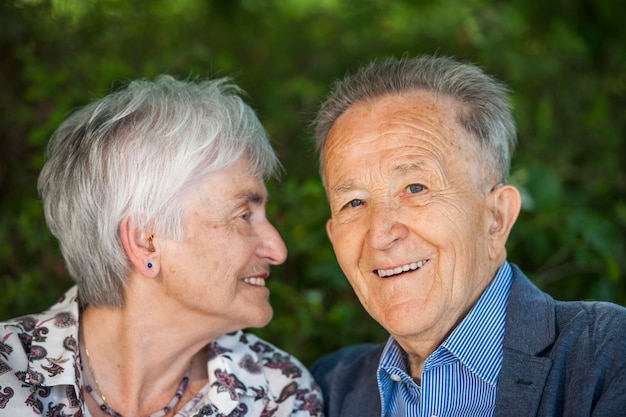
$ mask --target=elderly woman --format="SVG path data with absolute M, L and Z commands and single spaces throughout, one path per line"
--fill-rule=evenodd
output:
M 53 134 L 38 185 L 48 225 L 58 240 L 69 271 L 77 285 L 45 313 L 18 318 L 0 324 L 0 414 L 14 416 L 44 415 L 51 416 L 298 416 L 321 415 L 320 393 L 309 372 L 293 357 L 241 329 L 266 325 L 273 316 L 266 284 L 271 266 L 283 263 L 287 253 L 283 240 L 266 217 L 267 192 L 263 180 L 274 174 L 280 166 L 257 116 L 239 97 L 240 90 L 227 79 L 186 83 L 164 75 L 155 82 L 136 81 L 72 114 Z

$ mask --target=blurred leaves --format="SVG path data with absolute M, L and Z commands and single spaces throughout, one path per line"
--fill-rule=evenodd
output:
M 275 0 L 9 0 L 0 3 L 0 286 L 0 317 L 6 318 L 47 308 L 70 285 L 56 243 L 46 229 L 36 191 L 36 181 L 46 141 L 59 122 L 72 110 L 135 78 L 153 78 L 162 72 L 181 77 L 231 76 L 249 93 L 249 100 L 269 132 L 287 172 L 282 181 L 268 184 L 272 198 L 268 211 L 289 247 L 289 261 L 275 270 L 270 280 L 275 316 L 269 327 L 255 331 L 308 362 L 325 352 L 349 342 L 384 340 L 384 331 L 365 313 L 339 269 L 325 234 L 328 207 L 318 175 L 309 126 L 331 83 L 364 63 L 390 55 L 429 53 L 453 56 L 476 63 L 511 86 L 520 141 L 510 180 L 521 189 L 525 205 L 508 244 L 509 259 L 517 263 L 540 285 L 556 297 L 566 299 L 602 299 L 626 304 L 626 138 L 626 31 L 623 24 L 626 10 L 618 1 L 452 0 L 437 1 Z

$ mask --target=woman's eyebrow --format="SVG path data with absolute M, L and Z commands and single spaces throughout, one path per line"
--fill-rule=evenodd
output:
M 256 191 L 249 190 L 245 190 L 235 195 L 234 201 L 239 201 L 245 203 L 252 203 L 260 205 L 262 204 L 266 204 L 269 199 L 269 197 Z

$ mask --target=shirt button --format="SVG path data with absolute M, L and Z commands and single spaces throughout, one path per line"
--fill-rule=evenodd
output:
M 401 381 L 401 377 L 399 375 L 395 374 L 391 374 L 390 378 L 394 381 L 396 382 L 400 382 Z

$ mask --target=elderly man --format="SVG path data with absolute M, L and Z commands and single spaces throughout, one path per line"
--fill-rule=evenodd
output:
M 609 303 L 557 302 L 534 286 L 518 267 L 506 261 L 505 243 L 521 208 L 519 191 L 506 182 L 517 135 L 504 86 L 474 66 L 446 58 L 425 56 L 370 64 L 337 84 L 316 117 L 316 138 L 322 174 L 332 213 L 326 229 L 340 265 L 366 311 L 392 335 L 386 344 L 347 347 L 318 361 L 312 369 L 325 394 L 327 416 L 614 416 L 626 414 L 626 309 Z

